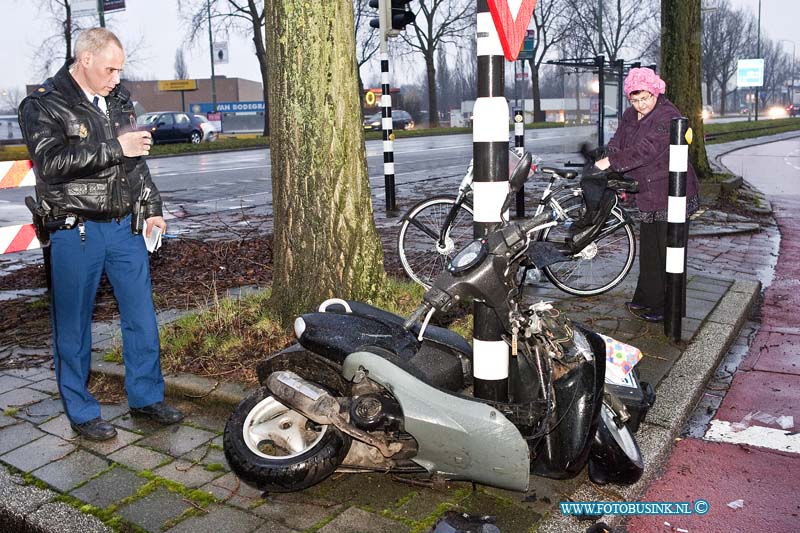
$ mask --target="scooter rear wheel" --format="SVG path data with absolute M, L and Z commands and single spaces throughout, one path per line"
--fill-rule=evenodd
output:
M 614 419 L 614 411 L 604 403 L 601 408 L 600 418 L 591 449 L 588 465 L 588 471 L 591 481 L 597 484 L 606 484 L 611 483 L 628 485 L 637 482 L 643 473 L 644 464 L 640 449 L 634 436 L 626 424 L 619 427 Z
M 302 490 L 320 482 L 333 473 L 348 453 L 352 440 L 333 426 L 317 424 L 278 401 L 266 387 L 261 387 L 240 403 L 230 416 L 225 428 L 223 442 L 225 454 L 229 464 L 236 475 L 246 483 L 263 491 L 276 492 L 288 492 Z

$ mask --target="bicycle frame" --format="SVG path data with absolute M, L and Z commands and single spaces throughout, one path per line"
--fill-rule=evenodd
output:
M 544 190 L 538 206 L 535 212 L 535 216 L 541 214 L 547 205 L 555 211 L 558 220 L 566 220 L 567 214 L 558 201 L 553 201 L 553 197 L 560 192 L 568 190 L 572 192 L 572 196 L 576 197 L 581 196 L 583 191 L 580 187 L 566 187 L 553 190 L 553 186 L 558 180 L 558 175 L 552 174 Z M 615 232 L 626 225 L 633 225 L 634 221 L 626 210 L 617 204 L 614 208 L 620 213 L 622 220 L 611 225 L 605 226 L 596 236 L 595 240 L 601 239 Z M 534 236 L 537 240 L 541 239 L 543 233 L 540 231 Z
M 473 162 L 471 159 L 468 169 L 459 186 L 459 191 L 455 202 L 446 217 L 437 241 L 438 246 L 444 246 L 453 222 L 461 206 L 472 193 L 473 173 Z
M 467 172 L 460 183 L 456 200 L 447 215 L 438 235 L 429 235 L 436 239 L 439 246 L 444 246 L 453 222 L 464 202 L 471 205 L 469 201 L 473 188 L 473 164 L 471 160 Z M 567 219 L 567 214 L 558 201 L 553 201 L 553 197 L 558 193 L 569 189 L 574 197 L 582 196 L 582 189 L 578 187 L 553 188 L 560 177 L 556 174 L 551 174 L 539 200 L 534 216 L 540 215 L 547 205 L 555 211 L 559 221 Z M 595 240 L 603 238 L 615 232 L 625 225 L 633 225 L 633 220 L 624 208 L 615 206 L 621 215 L 622 220 L 604 228 L 599 232 Z M 541 240 L 544 232 L 540 231 L 533 236 L 537 240 Z M 419 228 L 428 233 L 424 227 Z

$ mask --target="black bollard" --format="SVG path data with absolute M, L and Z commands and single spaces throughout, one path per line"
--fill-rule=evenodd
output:
M 687 212 L 686 195 L 686 180 L 688 165 L 688 150 L 692 135 L 687 117 L 680 117 L 671 120 L 669 172 L 666 253 L 666 288 L 664 334 L 675 340 L 680 340 L 682 331 L 682 318 L 684 314 L 686 285 L 686 276 L 685 272 L 687 231 L 686 216 Z

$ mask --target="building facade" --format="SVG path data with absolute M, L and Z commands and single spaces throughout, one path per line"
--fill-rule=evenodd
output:
M 176 111 L 192 111 L 191 105 L 212 102 L 212 84 L 210 79 L 196 79 L 197 90 L 189 91 L 160 91 L 158 85 L 158 80 L 137 81 L 131 80 L 123 80 L 124 85 L 130 90 L 133 100 L 138 102 L 137 112 Z M 241 78 L 230 78 L 222 76 L 215 76 L 214 81 L 217 102 L 263 101 L 264 97 L 262 87 L 262 83 Z M 25 89 L 29 95 L 39 85 L 28 85 Z

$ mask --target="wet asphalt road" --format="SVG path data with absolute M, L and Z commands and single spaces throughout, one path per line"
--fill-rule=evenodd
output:
M 271 211 L 272 193 L 270 151 L 267 149 L 220 153 L 211 153 L 151 159 L 148 163 L 152 174 L 166 202 L 167 211 L 177 216 L 194 215 L 253 206 L 265 206 Z M 397 139 L 394 144 L 396 177 L 396 185 L 451 176 L 456 184 L 465 171 L 472 156 L 472 136 L 468 134 Z M 576 151 L 579 143 L 590 140 L 595 127 L 581 127 L 532 130 L 526 131 L 526 146 L 528 150 L 547 159 L 552 154 Z M 30 188 L 0 190 L 0 227 L 29 222 L 30 214 L 24 206 L 24 197 L 33 193 Z M 381 206 L 385 197 L 384 186 L 382 141 L 366 141 L 368 166 L 375 204 Z

